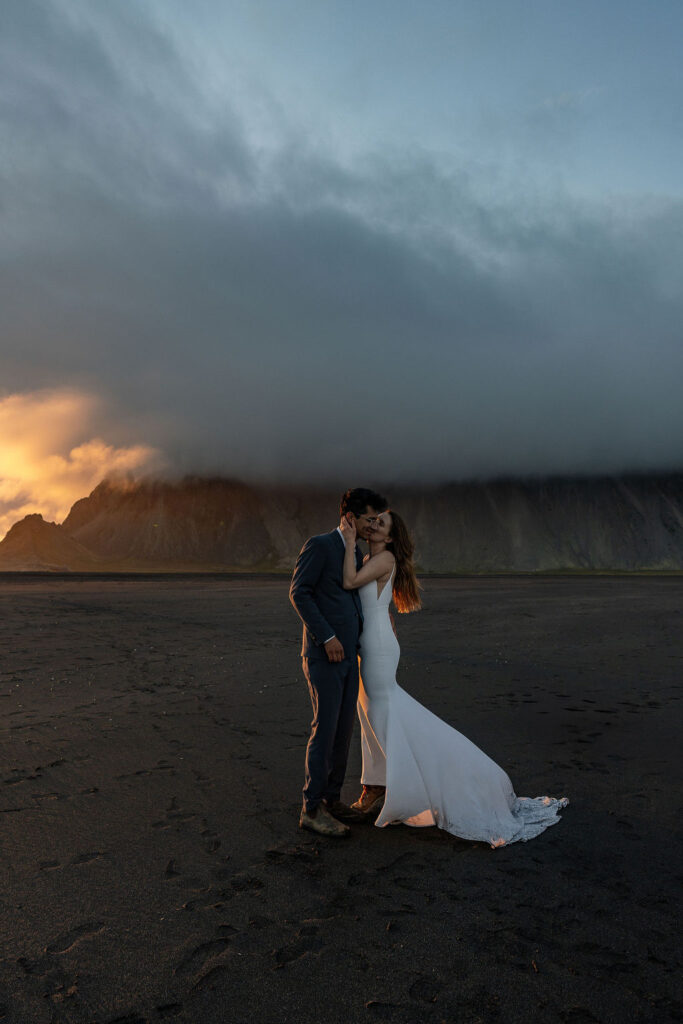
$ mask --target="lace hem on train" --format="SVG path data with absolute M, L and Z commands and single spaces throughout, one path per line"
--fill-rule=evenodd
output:
M 569 804 L 567 797 L 553 798 L 545 796 L 533 798 L 528 797 L 516 798 L 510 812 L 518 827 L 517 831 L 509 837 L 489 835 L 484 839 L 493 849 L 520 841 L 525 842 L 538 836 L 549 827 L 560 822 L 558 812 Z M 466 840 L 482 841 L 482 836 L 477 833 L 467 834 L 467 825 L 451 821 L 435 822 L 440 827 L 454 835 Z

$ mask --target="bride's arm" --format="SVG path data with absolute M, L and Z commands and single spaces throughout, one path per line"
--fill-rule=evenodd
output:
M 347 546 L 345 556 L 343 585 L 344 589 L 355 589 L 369 582 L 389 575 L 393 568 L 395 561 L 394 555 L 387 551 L 383 551 L 376 555 L 369 558 L 359 570 L 355 570 L 355 556 L 352 549 L 349 557 L 349 546 Z
M 354 527 L 343 519 L 341 529 L 344 537 L 345 547 L 345 553 L 343 567 L 343 585 L 344 589 L 354 589 L 354 584 L 348 582 L 356 576 L 356 557 L 355 550 L 356 532 Z
M 394 556 L 389 551 L 384 551 L 368 559 L 360 569 L 356 571 L 355 558 L 355 545 L 347 540 L 346 545 L 343 573 L 343 587 L 347 590 L 355 589 L 371 581 L 379 579 L 390 574 L 395 561 Z

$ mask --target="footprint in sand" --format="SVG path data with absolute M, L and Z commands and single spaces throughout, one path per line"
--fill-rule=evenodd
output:
M 105 1022 L 105 1024 L 150 1024 L 149 1018 L 144 1018 L 136 1014 L 129 1014 L 122 1017 L 118 1017 Z
M 428 977 L 419 977 L 411 986 L 409 990 L 409 995 L 413 999 L 428 1003 L 435 1003 L 439 993 L 443 986 L 437 979 Z
M 389 1020 L 395 1019 L 395 1011 L 399 1009 L 398 1004 L 385 1003 L 375 1000 L 366 1001 L 365 1007 L 371 1017 L 376 1019 Z
M 79 854 L 72 859 L 70 863 L 74 865 L 86 864 L 98 859 L 106 857 L 106 851 L 93 851 L 90 852 Z
M 226 938 L 218 938 L 195 947 L 173 970 L 176 975 L 182 976 L 199 972 L 208 962 L 223 953 L 229 947 L 229 940 Z
M 181 1012 L 183 1008 L 182 1003 L 171 1003 L 162 1005 L 156 1007 L 156 1011 L 160 1019 L 163 1019 L 175 1016 Z
M 51 944 L 46 947 L 46 953 L 51 955 L 68 953 L 75 946 L 82 941 L 93 937 L 99 934 L 104 930 L 105 926 L 103 922 L 87 922 L 65 933 L 59 937 Z
M 287 964 L 299 959 L 309 953 L 317 953 L 322 949 L 323 943 L 322 939 L 316 934 L 302 934 L 300 930 L 299 937 L 295 941 L 275 950 L 275 958 L 278 967 L 283 967 Z M 317 927 L 315 931 L 317 934 Z

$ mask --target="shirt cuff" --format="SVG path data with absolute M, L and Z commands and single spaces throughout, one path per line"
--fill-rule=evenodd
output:
M 323 641 L 323 646 L 332 639 L 335 638 L 336 634 L 332 634 L 331 636 L 326 639 L 328 640 Z

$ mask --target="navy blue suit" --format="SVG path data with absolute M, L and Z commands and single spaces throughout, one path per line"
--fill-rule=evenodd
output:
M 343 567 L 345 547 L 339 531 L 309 538 L 299 554 L 290 586 L 290 600 L 303 622 L 302 662 L 313 709 L 311 732 L 307 747 L 303 800 L 306 811 L 314 810 L 323 799 L 330 802 L 339 799 L 344 778 L 355 717 L 359 683 L 358 668 L 358 646 L 363 623 L 359 593 L 343 589 Z M 335 635 L 344 648 L 344 660 L 336 663 L 329 662 L 324 643 Z M 362 556 L 356 551 L 357 569 L 362 563 Z

